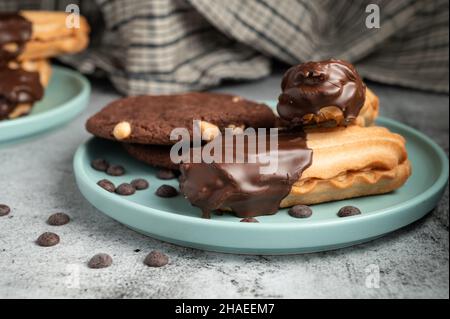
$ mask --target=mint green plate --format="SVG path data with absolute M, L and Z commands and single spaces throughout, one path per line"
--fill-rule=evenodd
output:
M 47 132 L 72 120 L 87 107 L 90 91 L 90 85 L 87 79 L 79 73 L 66 68 L 53 66 L 51 81 L 46 89 L 44 98 L 35 105 L 29 115 L 17 119 L 11 120 L 0 121 L 0 147 L 9 144 L 15 143 L 35 137 L 45 132 Z
M 256 254 L 284 254 L 303 253 L 335 249 L 369 241 L 407 225 L 424 216 L 434 208 L 440 199 L 446 186 L 448 178 L 448 159 L 440 147 L 423 134 L 396 121 L 380 118 L 378 124 L 403 135 L 407 140 L 407 146 L 414 173 L 403 187 L 389 194 L 365 197 L 322 204 L 312 206 L 314 214 L 308 219 L 295 219 L 289 216 L 286 209 L 282 209 L 276 215 L 258 217 L 259 223 L 239 223 L 240 219 L 230 215 L 213 216 L 211 220 L 200 219 L 200 210 L 193 207 L 181 196 L 169 199 L 160 198 L 153 194 L 160 185 L 168 182 L 155 179 L 155 170 L 129 157 L 117 143 L 94 138 L 79 147 L 74 158 L 74 170 L 78 187 L 89 202 L 102 212 L 123 224 L 143 234 L 175 244 L 207 250 L 231 253 Z M 109 193 L 95 184 L 101 179 L 108 178 L 116 184 L 127 182 L 139 177 L 146 178 L 150 183 L 150 188 L 127 197 Z M 120 177 L 111 177 L 92 169 L 89 162 L 96 158 L 105 158 L 111 162 L 124 165 L 127 171 L 127 175 Z M 336 216 L 337 211 L 344 205 L 353 205 L 359 207 L 363 213 L 357 216 L 342 218 Z M 173 180 L 168 183 L 177 187 L 177 181 Z

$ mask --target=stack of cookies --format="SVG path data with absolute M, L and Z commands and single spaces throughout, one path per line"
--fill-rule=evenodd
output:
M 180 128 L 187 130 L 189 136 L 193 137 L 195 125 L 199 126 L 203 143 L 210 141 L 227 128 L 231 128 L 235 131 L 242 131 L 248 127 L 256 127 L 267 128 L 274 127 L 276 123 L 276 116 L 267 105 L 247 100 L 237 96 L 211 93 L 192 92 L 183 94 L 155 96 L 138 96 L 121 99 L 113 102 L 89 119 L 86 124 L 87 130 L 95 136 L 120 142 L 128 153 L 139 160 L 156 167 L 179 170 L 179 163 L 174 163 L 170 157 L 171 147 L 178 142 L 178 138 L 171 138 L 171 133 Z
M 0 13 L 0 120 L 16 118 L 28 114 L 35 102 L 39 101 L 44 96 L 44 89 L 49 82 L 51 74 L 51 67 L 47 59 L 62 54 L 75 53 L 84 49 L 88 43 L 89 28 L 84 18 L 80 16 L 77 24 L 68 25 L 68 14 L 60 12 L 25 11 L 18 13 Z
M 312 204 L 390 192 L 402 186 L 411 174 L 404 138 L 374 124 L 378 114 L 378 99 L 365 85 L 353 66 L 342 60 L 328 60 L 297 65 L 287 71 L 282 81 L 282 91 L 277 104 L 278 116 L 266 105 L 246 100 L 235 96 L 207 93 L 188 93 L 179 95 L 130 97 L 113 102 L 87 121 L 87 130 L 96 136 L 120 142 L 132 156 L 153 166 L 180 169 L 180 190 L 191 204 L 200 208 L 204 218 L 209 218 L 212 211 L 230 211 L 247 221 L 256 216 L 275 214 L 279 208 Z M 189 156 L 182 157 L 181 163 L 175 162 L 169 154 L 181 137 L 190 148 Z M 198 147 L 203 150 L 212 149 L 220 156 L 212 160 L 203 158 L 195 160 L 191 156 Z M 194 144 L 196 134 L 193 120 L 197 124 L 202 143 Z M 232 143 L 227 143 L 227 134 L 231 129 Z M 250 138 L 252 132 L 265 132 Z M 186 134 L 179 133 L 178 129 L 185 129 Z M 274 149 L 271 144 L 273 137 L 276 142 Z M 267 131 L 259 128 L 272 128 Z

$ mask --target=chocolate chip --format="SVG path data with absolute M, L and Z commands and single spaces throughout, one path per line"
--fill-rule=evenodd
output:
M 148 188 L 149 186 L 149 184 L 147 180 L 140 178 L 132 181 L 131 184 L 136 190 L 143 190 Z
M 115 192 L 115 185 L 110 181 L 106 179 L 103 179 L 98 182 L 97 181 L 97 186 L 98 185 L 109 192 Z
M 357 215 L 361 214 L 361 212 L 357 207 L 351 206 L 343 206 L 339 211 L 337 215 L 340 217 L 345 217 Z
M 134 194 L 136 190 L 135 189 L 131 184 L 127 183 L 122 183 L 117 187 L 115 191 L 117 194 L 126 196 Z
M 94 269 L 98 269 L 105 268 L 111 266 L 112 262 L 112 257 L 109 255 L 104 253 L 100 253 L 95 255 L 89 260 L 88 265 L 88 267 Z
M 155 194 L 158 196 L 167 198 L 174 197 L 178 195 L 178 191 L 173 187 L 169 185 L 163 184 L 165 185 L 161 185 L 156 191 Z
M 0 204 L 0 216 L 5 216 L 9 214 L 10 212 L 10 207 L 4 204 Z
M 36 242 L 39 246 L 46 247 L 54 246 L 60 242 L 60 239 L 58 235 L 54 233 L 50 232 L 45 232 L 39 236 Z
M 240 222 L 255 223 L 259 223 L 259 221 L 255 218 L 251 217 L 247 217 L 249 218 L 244 218 L 240 220 Z
M 168 256 L 158 251 L 153 251 L 147 255 L 144 261 L 144 264 L 150 267 L 160 267 L 164 266 L 168 264 L 169 260 Z
M 59 212 L 61 213 L 57 213 L 50 215 L 47 221 L 48 224 L 54 226 L 60 226 L 69 223 L 70 219 L 70 218 L 67 214 L 63 213 Z
M 91 163 L 91 167 L 95 169 L 96 170 L 105 172 L 109 167 L 109 163 L 105 160 L 100 158 L 96 159 L 94 159 Z
M 309 207 L 305 205 L 297 205 L 292 207 L 291 207 L 288 212 L 289 215 L 295 218 L 307 218 L 311 216 L 312 214 L 312 209 Z
M 142 251 L 139 249 L 135 249 L 134 252 L 137 252 L 135 253 Z
M 121 176 L 125 174 L 125 170 L 123 166 L 119 165 L 110 165 L 106 171 L 107 174 L 113 176 Z
M 173 179 L 177 176 L 176 175 L 173 170 L 167 169 L 159 169 L 156 175 L 156 176 L 158 179 L 167 180 Z

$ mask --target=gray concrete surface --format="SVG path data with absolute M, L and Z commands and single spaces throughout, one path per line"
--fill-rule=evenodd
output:
M 0 149 L 0 202 L 11 206 L 12 212 L 9 217 L 0 217 L 0 298 L 243 298 L 263 297 L 272 298 L 413 298 L 449 298 L 449 275 L 448 190 L 437 208 L 420 221 L 375 241 L 350 248 L 329 252 L 290 256 L 247 256 L 213 253 L 179 247 L 137 234 L 102 214 L 85 201 L 76 187 L 72 171 L 72 157 L 78 145 L 90 137 L 82 128 L 86 118 L 108 102 L 118 97 L 109 86 L 95 84 L 89 108 L 76 120 L 59 130 L 32 141 Z M 439 95 L 378 85 L 370 85 L 381 98 L 381 114 L 402 121 L 428 134 L 448 152 L 449 136 L 449 99 L 447 95 Z M 220 89 L 255 99 L 274 99 L 279 92 L 279 77 L 247 84 L 225 86 Z M 64 211 L 72 217 L 72 223 L 56 229 L 62 240 L 60 244 L 52 248 L 40 248 L 33 242 L 43 231 L 54 230 L 44 222 L 50 213 Z M 160 269 L 147 268 L 141 263 L 146 254 L 154 249 L 162 250 L 170 256 L 170 265 Z M 103 270 L 91 270 L 86 267 L 87 260 L 99 251 L 113 255 L 114 266 Z M 366 288 L 367 271 L 379 268 L 380 288 Z

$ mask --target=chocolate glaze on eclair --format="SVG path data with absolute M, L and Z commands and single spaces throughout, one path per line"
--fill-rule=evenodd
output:
M 308 62 L 291 67 L 284 75 L 281 86 L 282 90 L 277 107 L 278 113 L 283 120 L 287 121 L 292 125 L 303 125 L 304 115 L 313 114 L 318 114 L 321 109 L 325 107 L 334 106 L 340 109 L 343 113 L 346 123 L 349 123 L 357 117 L 365 101 L 365 93 L 366 87 L 353 65 L 345 61 L 339 60 L 331 59 L 326 61 L 314 62 Z
M 223 159 L 227 155 L 234 159 L 233 163 L 216 162 L 210 163 L 185 163 L 180 165 L 181 174 L 180 181 L 180 189 L 187 199 L 195 206 L 199 207 L 203 213 L 202 217 L 209 218 L 212 210 L 232 210 L 237 216 L 244 218 L 277 213 L 281 200 L 288 195 L 292 186 L 300 177 L 303 171 L 311 165 L 312 159 L 312 150 L 306 147 L 306 134 L 299 128 L 294 131 L 283 131 L 278 134 L 278 147 L 274 150 L 269 147 L 248 147 L 248 139 L 241 140 L 241 146 L 237 142 L 231 147 L 223 142 L 222 153 Z M 277 162 L 276 172 L 265 174 L 261 168 L 268 163 L 261 159 L 268 157 Z M 244 155 L 244 162 L 239 163 L 235 160 L 240 150 Z M 218 136 L 223 140 L 224 136 Z

